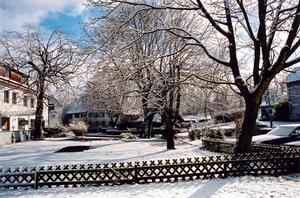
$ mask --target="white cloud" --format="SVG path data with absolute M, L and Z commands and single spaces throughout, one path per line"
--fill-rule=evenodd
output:
M 50 14 L 60 13 L 64 13 L 68 15 L 78 15 L 82 13 L 84 9 L 84 5 L 83 4 L 84 0 L 5 0 L 0 0 L 0 32 L 7 31 L 21 30 L 25 25 L 29 25 L 38 26 L 41 21 Z

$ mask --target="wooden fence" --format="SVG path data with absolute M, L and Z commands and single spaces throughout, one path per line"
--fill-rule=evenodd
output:
M 198 157 L 192 158 L 150 161 L 103 164 L 83 164 L 55 166 L 45 166 L 29 168 L 25 167 L 15 168 L 0 169 L 0 187 L 8 188 L 29 187 L 36 188 L 46 186 L 50 187 L 59 186 L 71 187 L 72 186 L 84 186 L 126 184 L 138 183 L 161 182 L 172 182 L 180 180 L 208 179 L 211 178 L 224 178 L 230 176 L 253 175 L 278 175 L 296 172 L 300 172 L 300 153 L 292 151 L 285 152 L 278 150 L 267 154 L 263 152 L 240 155 L 226 155 L 220 156 Z

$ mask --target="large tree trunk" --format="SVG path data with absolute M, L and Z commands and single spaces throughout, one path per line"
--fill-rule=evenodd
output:
M 35 122 L 34 139 L 37 140 L 41 140 L 42 138 L 42 130 L 43 132 L 42 125 L 43 118 L 44 100 L 44 82 L 40 82 L 40 85 L 38 87 L 37 101 L 35 117 Z
M 255 131 L 256 121 L 256 120 L 259 108 L 260 102 L 259 103 L 246 101 L 246 108 L 245 110 L 243 122 L 240 133 L 239 133 L 236 145 L 235 152 L 238 153 L 245 153 L 249 151 L 250 149 L 252 138 L 252 133 L 254 129 Z
M 153 119 L 155 112 L 154 114 L 153 109 L 148 107 L 148 94 L 144 94 L 143 98 L 142 99 L 142 104 L 144 117 L 143 126 L 143 132 L 142 137 L 147 138 L 151 138 L 151 136 L 153 129 Z
M 167 149 L 175 149 L 174 134 L 175 136 L 174 131 L 174 113 L 172 109 L 166 109 L 165 112 L 166 119 L 165 122 L 166 129 L 165 129 L 167 144 Z

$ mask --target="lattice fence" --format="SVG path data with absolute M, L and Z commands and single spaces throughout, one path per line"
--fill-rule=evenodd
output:
M 267 154 L 263 152 L 257 153 L 253 153 L 242 155 L 229 155 L 202 157 L 179 159 L 172 159 L 152 161 L 130 162 L 122 163 L 100 164 L 84 164 L 56 166 L 45 166 L 30 168 L 16 168 L 0 169 L 0 187 L 29 187 L 36 188 L 44 186 L 52 187 L 57 186 L 63 186 L 67 187 L 76 186 L 107 185 L 158 182 L 172 182 L 180 180 L 209 179 L 207 178 L 224 178 L 229 176 L 252 175 L 277 175 L 286 174 L 294 172 L 300 172 L 300 155 L 299 150 L 284 150 L 276 148 Z

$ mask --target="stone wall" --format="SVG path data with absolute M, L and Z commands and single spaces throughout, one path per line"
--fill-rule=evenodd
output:
M 31 133 L 30 135 L 30 131 L 21 132 L 19 131 L 13 131 L 9 132 L 0 132 L 0 146 L 1 146 L 18 142 L 21 142 L 29 140 Z

